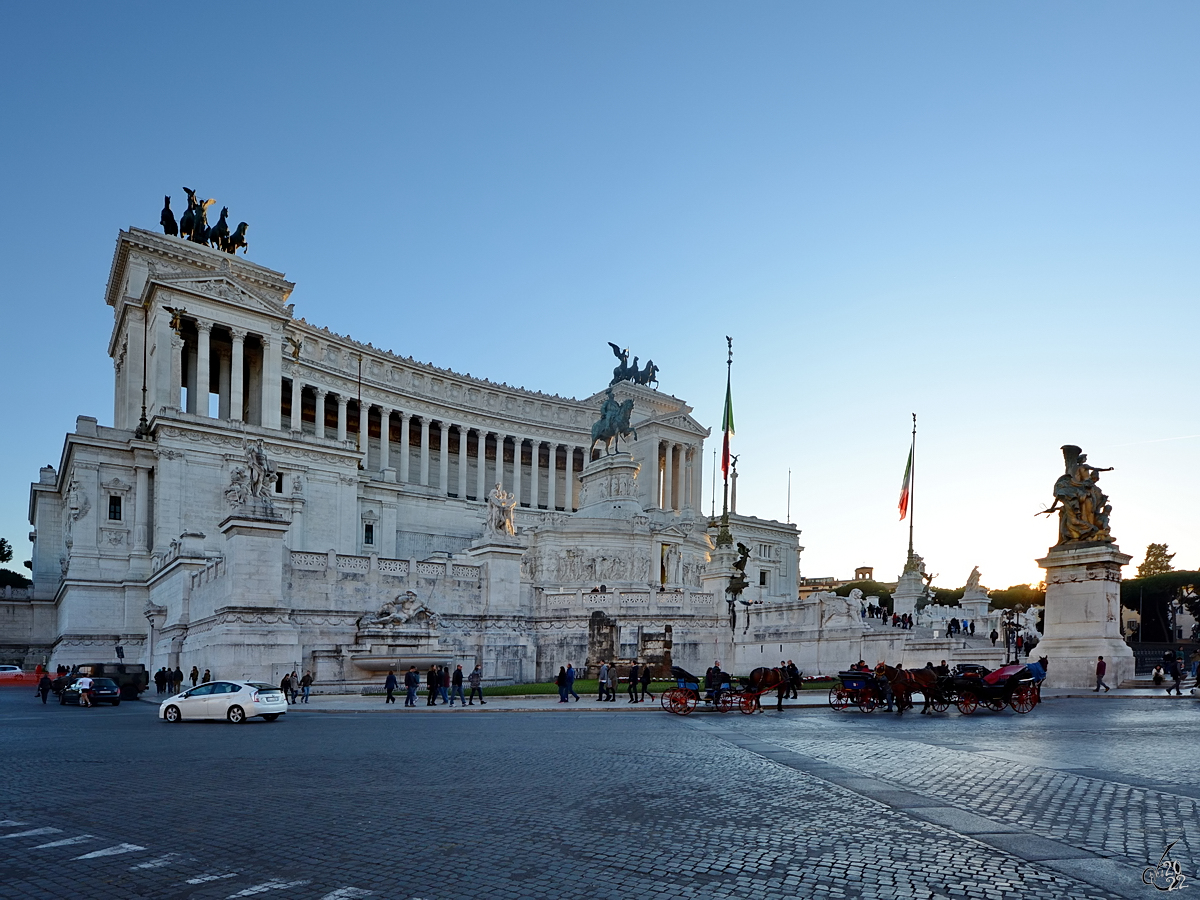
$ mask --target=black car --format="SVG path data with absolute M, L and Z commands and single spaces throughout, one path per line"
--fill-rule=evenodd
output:
M 104 677 L 92 677 L 92 684 L 91 701 L 93 705 L 101 703 L 110 703 L 114 706 L 118 706 L 121 701 L 121 693 L 120 688 L 114 680 Z M 59 693 L 60 704 L 80 704 L 80 691 L 78 687 L 78 681 L 76 678 Z

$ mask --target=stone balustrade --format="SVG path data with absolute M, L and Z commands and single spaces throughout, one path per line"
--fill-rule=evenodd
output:
M 715 594 L 685 590 L 662 591 L 630 590 L 626 591 L 592 592 L 577 591 L 571 592 L 546 592 L 539 595 L 538 607 L 540 615 L 589 615 L 596 610 L 643 614 L 654 614 L 660 612 L 674 615 L 685 614 L 714 615 L 717 611 Z

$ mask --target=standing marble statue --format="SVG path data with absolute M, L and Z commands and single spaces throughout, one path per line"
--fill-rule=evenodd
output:
M 967 580 L 965 587 L 966 592 L 972 592 L 980 590 L 981 573 L 976 565 L 972 570 Z
M 513 511 L 516 505 L 516 498 L 514 494 L 504 491 L 502 484 L 498 482 L 488 496 L 487 531 L 512 536 L 516 535 L 513 518 Z
M 1113 469 L 1093 467 L 1087 463 L 1087 455 L 1076 445 L 1064 445 L 1061 449 L 1064 455 L 1065 471 L 1056 481 L 1053 489 L 1054 503 L 1040 514 L 1059 512 L 1059 545 L 1079 541 L 1112 543 L 1115 539 L 1111 535 L 1109 522 L 1111 510 L 1107 495 L 1098 488 L 1099 473 Z

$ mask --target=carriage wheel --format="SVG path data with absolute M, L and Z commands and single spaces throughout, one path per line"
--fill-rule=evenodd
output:
M 726 691 L 721 693 L 717 704 L 717 708 L 719 712 L 723 713 L 731 711 L 740 705 L 740 695 L 732 691 Z
M 941 694 L 933 696 L 930 700 L 930 707 L 936 712 L 944 712 L 948 709 L 951 702 L 949 698 Z
M 1025 714 L 1031 711 L 1037 703 L 1036 691 L 1031 687 L 1025 687 L 1019 689 L 1012 694 L 1009 703 L 1014 711 L 1021 714 Z
M 838 685 L 830 688 L 829 695 L 829 704 L 834 710 L 843 711 L 850 705 L 850 695 L 842 686 Z
M 984 701 L 984 705 L 989 709 L 993 711 L 1001 711 L 1006 708 L 1006 704 L 1004 700 L 1000 698 L 989 698 Z
M 677 688 L 668 692 L 664 697 L 664 701 L 667 705 L 668 710 L 673 713 L 679 715 L 686 715 L 690 713 L 695 706 L 695 700 L 691 698 L 689 690 Z
M 866 688 L 859 691 L 856 704 L 860 710 L 865 713 L 873 712 L 879 706 L 879 697 L 873 689 Z
M 964 692 L 957 697 L 955 702 L 958 709 L 963 715 L 970 715 L 978 708 L 978 700 L 974 693 Z
M 677 689 L 671 689 L 665 690 L 660 694 L 660 703 L 663 709 L 669 711 L 673 711 L 672 704 L 672 696 Z
M 758 695 L 752 692 L 745 692 L 740 695 L 739 702 L 739 709 L 742 714 L 750 715 L 759 710 L 758 699 Z

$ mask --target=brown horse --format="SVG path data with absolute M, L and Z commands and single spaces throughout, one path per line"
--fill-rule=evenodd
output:
M 755 708 L 761 710 L 760 695 L 774 688 L 777 690 L 777 710 L 782 711 L 784 697 L 789 685 L 788 674 L 777 668 L 758 667 L 751 672 L 748 681 L 748 688 L 755 694 Z
M 936 673 L 929 668 L 909 669 L 896 668 L 881 663 L 876 668 L 876 674 L 885 676 L 889 684 L 896 702 L 898 714 L 902 714 L 904 710 L 913 706 L 911 695 L 915 691 L 921 692 L 924 699 L 921 714 L 932 714 L 931 701 L 941 696 Z

